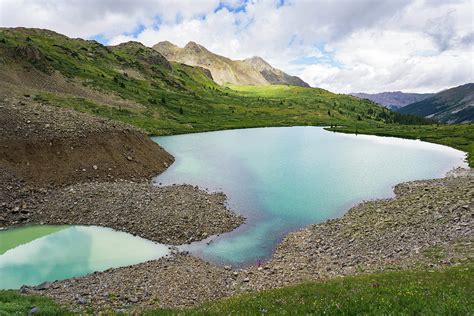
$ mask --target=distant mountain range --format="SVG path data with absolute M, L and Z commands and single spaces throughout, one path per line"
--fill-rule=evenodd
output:
M 465 123 L 474 122 L 474 83 L 470 83 L 442 91 L 430 97 L 418 102 L 406 106 L 398 110 L 399 113 L 410 114 L 432 118 L 441 122 L 450 123 Z
M 393 92 L 385 92 L 373 94 L 363 93 L 351 93 L 350 95 L 363 99 L 367 99 L 382 105 L 393 110 L 396 110 L 401 108 L 412 103 L 418 102 L 428 98 L 434 95 L 433 93 L 422 94 L 414 93 L 404 93 L 400 91 L 395 91 Z
M 168 41 L 164 41 L 153 46 L 153 49 L 157 51 L 167 59 L 192 66 L 198 66 L 209 70 L 214 81 L 219 84 L 250 85 L 260 85 L 283 84 L 306 87 L 310 86 L 298 77 L 289 75 L 280 70 L 273 67 L 260 57 L 254 57 L 242 60 L 233 60 L 228 58 L 211 52 L 203 46 L 194 42 L 190 42 L 182 48 Z

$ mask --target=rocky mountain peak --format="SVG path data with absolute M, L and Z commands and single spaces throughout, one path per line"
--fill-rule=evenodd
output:
M 116 46 L 116 47 L 123 48 L 127 48 L 131 49 L 131 48 L 135 49 L 142 48 L 148 48 L 141 43 L 136 41 L 129 41 L 127 42 L 121 43 L 117 45 Z M 108 46 L 111 47 L 113 46 Z
M 163 41 L 156 44 L 157 45 L 165 47 L 169 47 L 178 48 L 178 46 L 172 43 L 171 42 L 166 40 L 167 41 Z
M 253 56 L 253 57 L 242 60 L 246 63 L 249 64 L 255 68 L 260 71 L 273 69 L 273 67 L 267 62 L 262 58 L 258 56 Z
M 193 41 L 191 41 L 187 43 L 184 48 L 185 50 L 189 50 L 194 52 L 196 53 L 205 52 L 209 51 L 206 48 L 201 45 L 200 45 Z
M 306 87 L 310 86 L 299 78 L 294 76 L 289 75 L 280 70 L 273 67 L 258 55 L 244 60 L 232 60 L 226 57 L 214 53 L 210 51 L 203 46 L 193 41 L 191 41 L 181 48 L 169 42 L 161 42 L 153 46 L 154 49 L 170 60 L 193 66 L 203 67 L 209 70 L 214 81 L 219 84 L 254 85 L 286 84 Z

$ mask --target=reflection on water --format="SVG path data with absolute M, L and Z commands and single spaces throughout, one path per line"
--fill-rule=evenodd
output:
M 363 200 L 392 196 L 392 186 L 403 181 L 439 177 L 452 168 L 466 165 L 463 161 L 464 153 L 448 147 L 418 141 L 384 137 L 332 133 L 313 127 L 292 127 L 288 128 L 265 128 L 234 130 L 184 135 L 158 137 L 153 138 L 176 158 L 175 164 L 154 180 L 162 185 L 187 183 L 226 193 L 229 199 L 228 204 L 231 209 L 247 217 L 247 224 L 230 233 L 224 234 L 216 238 L 208 245 L 209 240 L 182 247 L 201 257 L 214 262 L 237 265 L 252 264 L 269 257 L 280 240 L 290 231 L 339 216 L 352 205 Z
M 0 289 L 18 288 L 22 285 L 36 285 L 45 281 L 53 281 L 87 274 L 96 271 L 101 271 L 109 268 L 130 265 L 158 258 L 170 254 L 167 245 L 158 244 L 132 235 L 107 228 L 91 226 L 73 226 L 34 240 L 6 251 L 0 258 Z M 0 240 L 5 236 L 8 231 L 1 231 Z M 41 228 L 41 226 L 27 227 L 32 230 Z
M 8 250 L 16 247 L 20 245 L 25 244 L 40 237 L 45 236 L 64 229 L 69 226 L 53 225 L 42 225 L 33 227 L 31 226 L 24 226 L 6 230 L 0 232 L 0 255 L 4 253 Z

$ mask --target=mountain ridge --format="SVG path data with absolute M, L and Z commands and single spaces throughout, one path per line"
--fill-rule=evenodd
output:
M 434 95 L 434 93 L 423 93 L 425 94 L 417 93 L 405 93 L 401 91 L 392 91 L 388 92 L 375 93 L 373 94 L 360 92 L 356 93 L 350 93 L 350 95 L 363 99 L 367 99 L 382 105 L 390 109 L 395 110 L 399 109 L 405 106 L 416 102 L 421 101 Z
M 399 113 L 406 114 L 416 115 L 434 119 L 444 123 L 469 123 L 474 122 L 474 83 L 468 83 L 462 85 L 444 90 L 424 100 L 410 104 L 398 110 Z
M 283 84 L 305 87 L 309 87 L 309 85 L 298 77 L 289 75 L 280 70 L 273 67 L 261 57 L 256 56 L 242 60 L 233 60 L 227 57 L 213 53 L 203 46 L 195 42 L 191 41 L 181 48 L 174 44 L 168 41 L 162 41 L 151 47 L 169 60 L 178 62 L 192 66 L 197 66 L 205 68 L 210 71 L 215 82 L 219 84 L 250 85 L 260 85 Z

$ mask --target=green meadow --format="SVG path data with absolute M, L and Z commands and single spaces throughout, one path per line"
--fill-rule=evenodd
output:
M 148 315 L 313 315 L 470 315 L 474 309 L 474 287 L 472 281 L 474 277 L 474 267 L 472 263 L 465 263 L 458 266 L 446 268 L 438 271 L 428 271 L 420 270 L 389 272 L 338 278 L 319 282 L 310 282 L 278 289 L 240 295 L 205 304 L 191 309 L 177 310 L 171 309 L 150 311 Z M 67 310 L 45 297 L 20 295 L 15 291 L 0 291 L 0 315 L 24 315 L 34 306 L 38 307 L 43 315 L 59 315 L 68 314 Z

